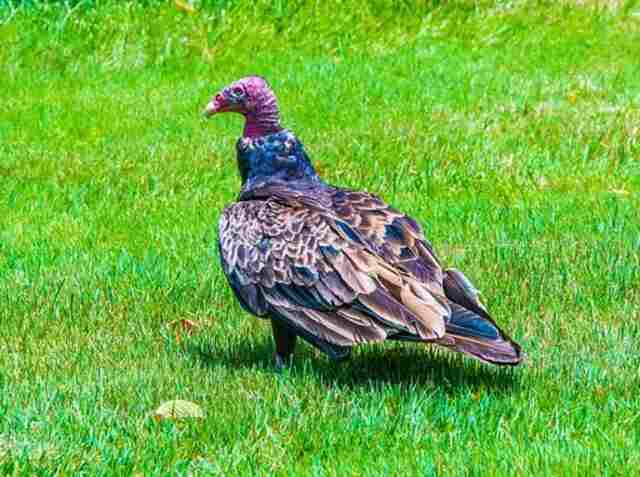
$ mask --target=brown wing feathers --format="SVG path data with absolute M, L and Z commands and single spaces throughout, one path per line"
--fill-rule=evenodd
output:
M 390 335 L 400 332 L 410 333 L 423 340 L 432 340 L 444 335 L 444 320 L 448 313 L 446 305 L 432 297 L 428 289 L 404 272 L 396 269 L 368 248 L 367 240 L 345 222 L 327 216 L 321 212 L 301 207 L 287 207 L 276 202 L 244 201 L 227 208 L 220 226 L 220 248 L 225 270 L 233 288 L 249 306 L 265 302 L 272 311 L 296 328 L 331 344 L 342 346 L 383 340 Z
M 426 241 L 418 224 L 370 194 L 338 190 L 333 194 L 333 206 L 318 208 L 316 199 L 308 203 L 305 195 L 297 194 L 287 201 L 286 190 L 264 190 L 273 199 L 241 201 L 225 209 L 220 224 L 220 252 L 225 272 L 243 307 L 258 316 L 270 316 L 281 321 L 309 342 L 335 357 L 342 356 L 345 348 L 360 343 L 381 341 L 388 338 L 435 342 L 451 349 L 467 353 L 484 361 L 501 364 L 516 364 L 522 359 L 519 347 L 500 330 L 481 304 L 473 287 L 463 274 L 455 270 L 443 272 L 430 244 Z
M 339 206 L 337 210 L 378 248 L 386 263 L 416 279 L 420 286 L 412 288 L 413 294 L 405 294 L 401 301 L 411 310 L 412 296 L 421 297 L 420 311 L 413 308 L 414 313 L 424 317 L 438 316 L 439 306 L 447 308 L 447 317 L 435 343 L 469 354 L 483 361 L 499 364 L 518 364 L 523 358 L 519 345 L 511 340 L 495 323 L 479 300 L 475 289 L 463 273 L 453 269 L 443 271 L 430 243 L 426 240 L 420 226 L 412 219 L 393 209 L 379 199 L 365 192 L 342 191 L 336 195 Z M 396 284 L 393 279 L 394 275 L 387 277 L 381 272 L 380 277 L 387 289 L 393 291 Z M 419 332 L 407 333 L 402 332 L 392 337 L 413 340 L 420 339 Z M 434 313 L 424 311 L 424 303 L 432 305 Z M 437 319 L 429 324 L 435 331 L 441 321 Z M 392 310 L 389 304 L 383 309 Z

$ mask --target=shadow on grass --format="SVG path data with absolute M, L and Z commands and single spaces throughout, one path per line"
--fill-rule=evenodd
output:
M 294 379 L 312 376 L 319 381 L 353 389 L 391 385 L 402 388 L 425 387 L 437 388 L 451 396 L 485 389 L 500 393 L 509 393 L 518 389 L 521 372 L 517 369 L 491 366 L 433 346 L 406 344 L 386 343 L 355 348 L 351 358 L 343 362 L 334 362 L 305 344 L 298 344 L 293 365 L 283 373 Z M 216 346 L 215 340 L 190 344 L 185 351 L 205 367 L 223 367 L 229 370 L 245 372 L 249 370 L 277 374 L 274 362 L 272 340 L 264 339 Z

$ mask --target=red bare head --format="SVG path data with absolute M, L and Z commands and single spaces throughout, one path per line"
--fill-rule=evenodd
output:
M 225 112 L 234 112 L 242 114 L 246 118 L 244 134 L 245 137 L 256 137 L 274 133 L 281 130 L 277 102 L 275 95 L 264 78 L 257 76 L 248 76 L 232 83 L 216 94 L 208 104 L 204 112 L 205 117 L 209 117 L 215 114 Z

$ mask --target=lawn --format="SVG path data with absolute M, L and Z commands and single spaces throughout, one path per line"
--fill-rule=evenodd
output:
M 143 2 L 5 2 L 0 5 L 0 475 L 529 475 L 633 475 L 640 463 L 640 2 L 491 0 L 326 2 L 261 1 Z M 305 344 L 300 346 L 293 367 L 279 375 L 274 369 L 270 327 L 242 311 L 224 280 L 215 245 L 218 214 L 239 192 L 234 146 L 242 126 L 241 118 L 227 115 L 205 121 L 200 114 L 210 95 L 231 81 L 252 72 L 266 76 L 279 96 L 284 124 L 296 132 L 328 182 L 374 192 L 420 221 L 442 260 L 471 276 L 496 319 L 526 350 L 528 361 L 516 369 L 495 368 L 429 346 L 392 343 L 357 348 L 350 361 L 337 365 Z M 195 402 L 203 409 L 204 419 L 153 420 L 158 405 L 174 398 Z M 188 319 L 198 325 L 190 336 L 171 323 Z

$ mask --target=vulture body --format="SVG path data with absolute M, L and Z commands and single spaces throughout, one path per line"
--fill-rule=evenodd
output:
M 281 367 L 289 361 L 298 336 L 336 360 L 346 358 L 354 345 L 390 339 L 434 343 L 467 354 L 484 362 L 500 365 L 518 365 L 523 357 L 520 347 L 500 329 L 479 300 L 477 291 L 461 271 L 443 268 L 417 222 L 370 193 L 350 190 L 326 184 L 316 173 L 302 144 L 292 132 L 281 127 L 275 96 L 263 78 L 251 76 L 232 83 L 215 96 L 204 111 L 206 116 L 231 110 L 245 116 L 244 134 L 237 142 L 237 159 L 242 185 L 238 200 L 224 209 L 219 222 L 219 251 L 225 276 L 243 308 L 253 315 L 271 320 L 276 348 L 276 364 Z

